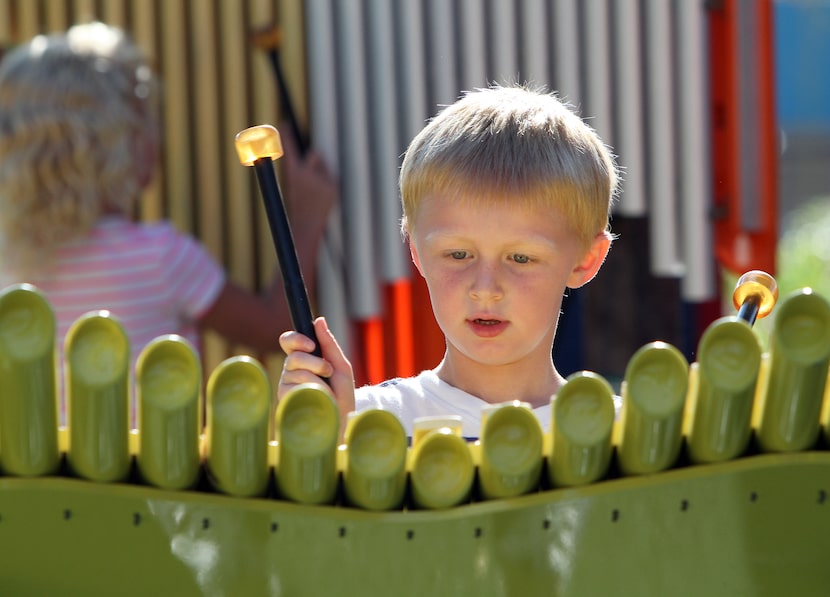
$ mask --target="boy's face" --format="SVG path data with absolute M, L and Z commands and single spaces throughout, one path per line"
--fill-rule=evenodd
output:
M 586 254 L 577 236 L 555 208 L 527 206 L 506 201 L 490 205 L 473 204 L 432 195 L 424 200 L 419 209 L 410 241 L 414 261 L 427 283 L 435 316 L 447 340 L 448 350 L 456 357 L 491 366 L 508 365 L 529 359 L 548 366 L 562 298 L 566 287 L 578 287 L 592 278 L 607 253 L 609 241 L 600 235 Z

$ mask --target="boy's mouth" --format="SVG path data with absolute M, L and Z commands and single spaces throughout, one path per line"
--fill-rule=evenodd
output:
M 479 325 L 483 325 L 487 326 L 500 324 L 502 320 L 494 319 L 487 319 L 477 318 L 472 321 Z
M 484 338 L 493 338 L 502 334 L 509 324 L 505 320 L 494 318 L 475 317 L 468 320 L 468 325 L 475 335 Z

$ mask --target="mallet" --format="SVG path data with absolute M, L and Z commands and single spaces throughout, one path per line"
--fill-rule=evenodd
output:
M 281 111 L 284 113 L 298 150 L 301 156 L 305 155 L 308 150 L 308 143 L 301 130 L 293 105 L 287 82 L 281 67 L 279 50 L 282 44 L 282 29 L 276 26 L 271 26 L 253 33 L 252 40 L 255 46 L 266 51 L 276 79 Z
M 279 133 L 272 125 L 258 125 L 239 132 L 235 138 L 235 145 L 241 164 L 255 169 L 284 283 L 284 287 L 292 321 L 295 330 L 312 339 L 316 345 L 313 355 L 322 356 L 313 325 L 313 319 L 309 299 L 297 256 L 293 238 L 279 186 L 274 171 L 273 162 L 284 154 Z
M 769 274 L 760 270 L 753 270 L 743 274 L 738 281 L 732 297 L 734 307 L 738 310 L 737 317 L 744 320 L 751 326 L 755 323 L 756 318 L 763 318 L 771 312 L 778 298 L 778 288 L 775 279 Z

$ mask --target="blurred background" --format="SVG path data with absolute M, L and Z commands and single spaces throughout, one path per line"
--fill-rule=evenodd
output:
M 435 365 L 443 353 L 443 340 L 433 320 L 426 290 L 411 266 L 399 233 L 398 170 L 404 148 L 431 115 L 467 90 L 492 83 L 529 82 L 549 87 L 571 103 L 614 149 L 626 174 L 611 227 L 619 237 L 596 280 L 566 298 L 554 355 L 562 373 L 591 368 L 613 380 L 621 377 L 633 352 L 656 338 L 675 344 L 692 361 L 700 334 L 718 316 L 734 313 L 729 299 L 736 275 L 755 268 L 775 273 L 784 293 L 800 285 L 828 286 L 830 187 L 830 0 L 0 0 L 0 45 L 8 47 L 40 34 L 95 19 L 126 28 L 147 52 L 161 76 L 164 94 L 164 154 L 159 174 L 135 217 L 145 220 L 165 218 L 199 238 L 240 284 L 256 289 L 268 284 L 277 262 L 253 173 L 239 164 L 232 144 L 235 133 L 254 124 L 295 122 L 300 140 L 321 153 L 341 181 L 342 205 L 331 218 L 326 245 L 319 256 L 321 294 L 315 311 L 326 316 L 354 363 L 359 384 L 412 374 Z M 208 371 L 228 356 L 249 352 L 208 335 L 202 348 Z M 279 374 L 279 358 L 265 360 L 273 376 Z

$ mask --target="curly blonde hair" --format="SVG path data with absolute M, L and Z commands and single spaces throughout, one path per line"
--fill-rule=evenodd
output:
M 149 64 L 137 46 L 119 29 L 97 22 L 74 26 L 62 34 L 40 35 L 5 55 L 0 65 L 0 247 L 6 266 L 19 269 L 43 266 L 54 247 L 84 236 L 104 213 L 130 214 L 154 166 L 143 162 L 156 159 L 160 137 L 157 101 L 157 84 Z
M 403 210 L 402 233 L 411 235 L 421 200 L 434 192 L 451 199 L 488 203 L 512 201 L 555 206 L 561 209 L 586 248 L 597 235 L 604 233 L 611 237 L 609 226 L 610 210 L 618 188 L 620 174 L 612 153 L 592 128 L 555 95 L 530 86 L 496 86 L 471 91 L 443 110 L 412 140 L 405 154 L 400 174 L 400 186 Z

